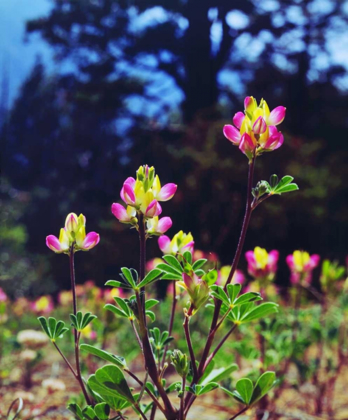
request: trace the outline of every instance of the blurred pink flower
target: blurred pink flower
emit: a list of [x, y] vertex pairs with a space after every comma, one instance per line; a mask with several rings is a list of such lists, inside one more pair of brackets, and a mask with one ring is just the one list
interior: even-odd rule
[[6, 294], [3, 290], [4, 289], [0, 288], [0, 302], [4, 302], [7, 301], [8, 298]]
[[37, 299], [33, 302], [29, 303], [32, 310], [33, 311], [37, 314], [49, 314], [54, 308], [53, 301], [51, 297], [47, 295], [46, 296], [42, 296]]
[[306, 285], [310, 284], [312, 280], [312, 273], [314, 268], [318, 266], [321, 257], [317, 254], [310, 255], [309, 253], [304, 251], [297, 250], [292, 253], [286, 257], [286, 261], [290, 269], [291, 273], [290, 280], [292, 284], [302, 283]]
[[245, 256], [248, 263], [248, 273], [256, 279], [260, 279], [273, 280], [277, 270], [277, 266], [279, 255], [279, 251], [273, 250], [268, 253], [266, 250], [259, 247], [255, 247], [254, 251], [250, 251], [246, 252]]

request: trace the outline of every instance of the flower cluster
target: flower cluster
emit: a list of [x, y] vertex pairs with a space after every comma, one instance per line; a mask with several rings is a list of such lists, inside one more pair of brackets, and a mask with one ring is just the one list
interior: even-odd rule
[[199, 277], [192, 271], [188, 273], [184, 272], [182, 275], [182, 281], [177, 282], [178, 286], [186, 290], [190, 298], [191, 303], [194, 309], [194, 312], [198, 310], [209, 298], [209, 288], [208, 284], [204, 279]]
[[292, 284], [296, 284], [300, 283], [306, 285], [310, 284], [312, 279], [312, 273], [314, 268], [318, 266], [320, 260], [320, 256], [316, 254], [310, 255], [308, 252], [296, 250], [293, 254], [287, 256], [286, 261], [290, 269], [291, 273], [290, 280]]
[[186, 251], [193, 252], [194, 246], [194, 242], [193, 237], [191, 233], [186, 234], [182, 231], [180, 231], [171, 239], [167, 236], [163, 236], [158, 239], [158, 243], [161, 250], [165, 255], [172, 254], [170, 255], [175, 255], [178, 253], [182, 254]]
[[98, 244], [100, 240], [99, 234], [95, 232], [86, 233], [85, 227], [86, 223], [86, 218], [82, 213], [78, 216], [74, 213], [69, 213], [65, 222], [65, 227], [61, 228], [59, 238], [53, 235], [46, 236], [46, 244], [50, 249], [56, 253], [64, 253], [69, 254], [71, 250], [74, 252], [81, 250], [86, 251], [90, 250]]
[[254, 251], [250, 251], [246, 252], [245, 256], [248, 264], [248, 273], [253, 277], [258, 280], [264, 280], [271, 281], [274, 279], [277, 269], [277, 265], [279, 256], [279, 252], [277, 250], [273, 250], [268, 253], [265, 249], [259, 247], [255, 247]]
[[41, 297], [30, 303], [30, 306], [33, 311], [37, 314], [41, 314], [41, 315], [45, 314], [49, 314], [54, 308], [53, 301], [51, 297], [52, 296], [41, 296]]
[[128, 223], [137, 226], [139, 214], [147, 220], [147, 229], [148, 234], [161, 236], [164, 233], [172, 226], [172, 221], [168, 216], [161, 219], [157, 217], [162, 213], [162, 209], [160, 202], [168, 201], [173, 197], [178, 186], [170, 182], [162, 187], [159, 177], [155, 173], [154, 167], [149, 167], [147, 164], [139, 168], [136, 174], [136, 180], [132, 177], [127, 178], [123, 185], [120, 194], [121, 198], [127, 206], [126, 208], [122, 205], [118, 203], [113, 203], [111, 210], [115, 217], [122, 223]]
[[282, 106], [278, 106], [270, 112], [267, 102], [263, 98], [258, 106], [256, 100], [251, 96], [245, 98], [244, 105], [244, 112], [237, 112], [233, 118], [234, 125], [224, 125], [223, 132], [225, 137], [240, 149], [250, 160], [254, 156], [260, 155], [263, 152], [272, 151], [277, 149], [283, 144], [284, 138], [282, 134], [275, 128], [284, 120], [285, 116], [286, 108]]

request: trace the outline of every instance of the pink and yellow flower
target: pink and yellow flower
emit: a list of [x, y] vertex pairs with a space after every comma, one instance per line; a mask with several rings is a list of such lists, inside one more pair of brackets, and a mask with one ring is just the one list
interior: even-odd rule
[[270, 112], [267, 102], [263, 98], [258, 106], [254, 97], [246, 97], [244, 103], [244, 112], [237, 112], [233, 118], [233, 125], [229, 124], [224, 126], [223, 131], [225, 137], [235, 145], [250, 159], [264, 152], [276, 150], [283, 144], [284, 138], [282, 134], [277, 130], [276, 126], [280, 124], [285, 119], [286, 108], [282, 106], [278, 106]]
[[172, 221], [170, 217], [164, 217], [160, 219], [156, 216], [152, 218], [147, 220], [147, 233], [150, 235], [154, 235], [159, 236], [163, 235], [166, 231], [170, 229], [172, 225]]
[[165, 255], [170, 254], [175, 255], [178, 253], [182, 254], [186, 251], [193, 252], [194, 246], [194, 242], [193, 237], [191, 233], [186, 234], [182, 231], [180, 231], [171, 239], [167, 236], [162, 236], [158, 239], [158, 243], [161, 250]]
[[30, 304], [32, 310], [37, 314], [49, 314], [54, 308], [53, 302], [51, 297], [46, 295], [47, 296], [42, 296]]
[[[226, 282], [230, 272], [231, 268], [230, 266], [222, 266], [218, 272], [218, 278], [216, 284], [221, 285], [225, 285]], [[232, 280], [231, 284], [243, 284], [245, 281], [245, 277], [242, 271], [237, 269], [234, 274]]]
[[90, 250], [98, 244], [100, 240], [99, 234], [95, 232], [86, 233], [85, 227], [86, 221], [86, 217], [81, 213], [79, 217], [74, 213], [70, 213], [67, 217], [65, 223], [65, 227], [61, 229], [59, 238], [53, 235], [46, 236], [46, 244], [50, 249], [56, 253], [70, 253], [71, 249], [74, 252], [81, 250], [86, 251]]
[[307, 285], [311, 283], [312, 277], [312, 273], [314, 268], [318, 266], [321, 257], [317, 254], [310, 255], [308, 252], [304, 251], [296, 250], [291, 254], [287, 256], [286, 261], [290, 269], [291, 273], [290, 280], [292, 284], [296, 284], [301, 283]]
[[273, 250], [268, 253], [266, 250], [259, 247], [255, 247], [254, 251], [250, 251], [246, 252], [245, 256], [247, 260], [248, 264], [248, 273], [256, 279], [261, 280], [268, 280], [270, 281], [274, 279], [277, 269], [277, 265], [279, 257], [279, 251]]

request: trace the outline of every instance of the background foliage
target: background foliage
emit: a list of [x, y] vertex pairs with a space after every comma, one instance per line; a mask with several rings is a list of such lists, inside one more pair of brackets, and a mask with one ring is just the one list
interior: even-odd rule
[[[70, 211], [86, 213], [89, 229], [100, 232], [102, 240], [93, 259], [78, 260], [78, 277], [82, 282], [90, 277], [102, 284], [116, 273], [120, 265], [133, 266], [138, 244], [133, 232], [124, 229], [110, 213], [111, 203], [118, 200], [122, 181], [144, 163], [153, 164], [164, 182], [176, 182], [180, 189], [172, 202], [163, 211], [174, 219], [171, 235], [180, 229], [192, 231], [198, 248], [217, 253], [224, 263], [230, 262], [238, 236], [244, 206], [246, 169], [246, 159], [222, 137], [222, 128], [241, 107], [245, 95], [265, 98], [271, 106], [284, 105], [288, 111], [283, 127], [286, 142], [280, 150], [264, 157], [257, 165], [257, 179], [267, 179], [272, 172], [281, 176], [291, 173], [302, 191], [280, 200], [271, 200], [255, 212], [245, 249], [260, 245], [267, 248], [277, 248], [285, 256], [296, 248], [303, 248], [329, 258], [344, 258], [348, 231], [347, 206], [347, 119], [348, 97], [347, 68], [337, 63], [337, 55], [343, 54], [347, 35], [348, 1], [253, 1], [201, 0], [198, 8], [195, 1], [52, 0], [50, 12], [26, 23], [27, 36], [38, 34], [49, 45], [62, 68], [62, 72], [51, 74], [39, 60], [28, 76], [11, 108], [1, 110], [2, 169], [1, 208], [3, 242], [0, 253], [2, 267], [1, 285], [12, 294], [36, 294], [68, 287], [69, 281], [65, 264], [45, 250], [44, 237], [49, 234], [57, 234], [65, 215]], [[279, 282], [285, 283], [288, 277], [286, 267], [280, 266]], [[158, 256], [157, 243], [153, 239], [148, 257]]]

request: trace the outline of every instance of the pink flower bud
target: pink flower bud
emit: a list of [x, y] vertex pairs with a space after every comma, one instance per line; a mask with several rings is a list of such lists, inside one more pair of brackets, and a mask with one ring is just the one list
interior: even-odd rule
[[66, 219], [65, 226], [66, 231], [71, 232], [76, 232], [76, 231], [78, 227], [78, 218], [76, 214], [74, 213], [70, 213], [67, 217]]
[[266, 122], [262, 116], [261, 116], [257, 118], [254, 124], [252, 129], [255, 134], [262, 134], [266, 131], [267, 127], [267, 126]]
[[126, 204], [133, 205], [135, 204], [136, 199], [134, 191], [131, 186], [130, 184], [124, 183], [123, 187], [121, 191], [121, 197], [125, 202]]
[[168, 183], [162, 187], [156, 198], [159, 201], [167, 201], [171, 199], [174, 195], [177, 189], [177, 185], [173, 183]]
[[146, 209], [145, 214], [146, 217], [154, 217], [160, 215], [162, 211], [162, 209], [158, 201], [157, 200], [153, 200]]
[[270, 135], [267, 141], [262, 147], [263, 149], [268, 150], [275, 150], [279, 148], [283, 143], [284, 141], [284, 137], [281, 132], [278, 131], [276, 127], [270, 125], [269, 129], [269, 133]]
[[81, 247], [82, 250], [89, 250], [96, 246], [99, 243], [100, 239], [100, 235], [95, 232], [91, 232], [86, 235], [86, 236]]
[[256, 146], [253, 142], [252, 138], [246, 133], [244, 133], [242, 137], [240, 142], [239, 149], [250, 159], [252, 156], [256, 148]]
[[242, 112], [238, 112], [234, 115], [233, 120], [233, 122], [235, 126], [239, 129], [241, 128], [243, 121], [245, 117], [244, 113]]
[[57, 237], [53, 235], [50, 235], [46, 237], [46, 245], [53, 251], [57, 253], [61, 253], [68, 250], [69, 248], [70, 247], [65, 247], [60, 243], [58, 238]]
[[234, 144], [237, 145], [239, 145], [241, 140], [241, 135], [238, 129], [231, 125], [225, 125], [223, 129], [223, 133], [226, 138]]
[[132, 217], [129, 216], [126, 210], [122, 205], [117, 203], [113, 203], [111, 209], [112, 212], [117, 219], [121, 222], [126, 223], [131, 221]]
[[162, 234], [164, 233], [171, 228], [172, 224], [172, 221], [170, 217], [163, 217], [158, 221], [157, 232]]
[[158, 244], [160, 249], [163, 253], [164, 254], [170, 254], [171, 252], [171, 241], [169, 237], [164, 235], [165, 236], [161, 236], [158, 240]]

